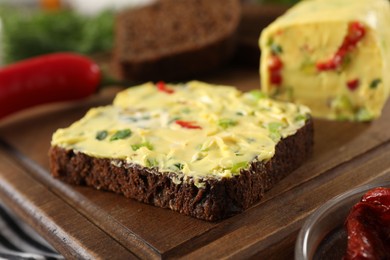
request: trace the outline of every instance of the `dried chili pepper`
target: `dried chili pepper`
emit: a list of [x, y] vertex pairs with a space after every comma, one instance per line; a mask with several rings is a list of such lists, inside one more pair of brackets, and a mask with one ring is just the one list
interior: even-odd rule
[[390, 188], [376, 188], [369, 191], [362, 197], [361, 201], [354, 206], [348, 216], [345, 224], [348, 235], [348, 240], [347, 251], [344, 257], [344, 260], [366, 259], [390, 259]]

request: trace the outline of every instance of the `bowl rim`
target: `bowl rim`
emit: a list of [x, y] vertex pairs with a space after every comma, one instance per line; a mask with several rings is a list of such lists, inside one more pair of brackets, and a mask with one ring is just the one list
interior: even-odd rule
[[308, 243], [310, 236], [317, 222], [323, 217], [324, 213], [330, 209], [339, 205], [344, 201], [359, 194], [363, 195], [367, 191], [377, 187], [390, 187], [390, 180], [383, 180], [379, 181], [376, 181], [361, 185], [346, 191], [340, 194], [335, 196], [316, 209], [307, 218], [301, 228], [298, 235], [295, 245], [294, 255], [296, 260], [308, 260], [312, 258], [309, 256], [309, 252]]

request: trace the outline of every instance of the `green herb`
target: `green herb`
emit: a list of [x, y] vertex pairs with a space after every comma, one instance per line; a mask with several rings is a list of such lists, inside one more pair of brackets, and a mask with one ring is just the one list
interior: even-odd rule
[[158, 166], [158, 161], [154, 158], [147, 158], [146, 161], [146, 166], [149, 167], [153, 167]]
[[113, 45], [113, 36], [114, 14], [111, 12], [105, 12], [93, 17], [87, 17], [68, 10], [53, 12], [38, 11], [34, 12], [7, 7], [1, 7], [0, 12], [3, 23], [3, 33], [2, 38], [4, 57], [5, 63], [10, 63], [31, 57], [47, 53], [60, 52], [66, 51], [87, 54], [105, 53], [111, 50]]
[[148, 142], [145, 142], [143, 143], [131, 145], [133, 151], [136, 151], [142, 147], [146, 147], [148, 149], [152, 151], [154, 148], [152, 144]]
[[332, 100], [331, 104], [331, 108], [332, 108], [339, 111], [352, 111], [353, 109], [353, 105], [351, 100], [345, 95], [340, 95], [342, 96], [338, 96]]
[[231, 119], [221, 119], [218, 121], [218, 125], [224, 129], [226, 129], [233, 126], [235, 126], [239, 123], [235, 120]]
[[267, 97], [267, 95], [263, 92], [259, 90], [253, 90], [249, 92], [253, 98], [256, 98], [254, 99], [259, 100]]
[[296, 122], [303, 121], [306, 121], [307, 117], [308, 116], [304, 114], [300, 114], [298, 115], [294, 118], [295, 123]]
[[239, 162], [233, 165], [231, 169], [231, 172], [234, 173], [239, 173], [242, 168], [247, 168], [245, 167], [249, 164], [248, 163], [247, 161], [242, 161], [244, 162]]
[[372, 89], [376, 89], [378, 86], [382, 81], [380, 78], [376, 78], [378, 79], [374, 79], [370, 84], [370, 88]]
[[362, 122], [364, 122], [369, 121], [373, 119], [373, 115], [364, 107], [362, 107], [357, 110], [359, 111], [357, 111], [355, 116], [357, 121]]
[[108, 135], [108, 131], [104, 130], [100, 131], [98, 131], [96, 135], [96, 139], [100, 141], [105, 139]]
[[182, 170], [184, 168], [184, 164], [180, 163], [176, 163], [172, 165], [179, 170]]
[[122, 130], [118, 130], [112, 137], [111, 135], [110, 141], [113, 141], [123, 139], [130, 137], [132, 133], [130, 129], [126, 129]]
[[282, 123], [278, 122], [272, 122], [268, 124], [268, 127], [269, 131], [274, 132], [279, 131], [280, 129], [283, 125]]
[[282, 54], [283, 52], [283, 48], [279, 45], [275, 43], [272, 43], [270, 47], [271, 48], [271, 52], [276, 55]]
[[279, 122], [272, 122], [268, 124], [268, 129], [270, 132], [270, 134], [269, 135], [272, 140], [276, 142], [280, 140], [281, 138], [280, 132], [280, 128], [282, 128], [283, 124]]

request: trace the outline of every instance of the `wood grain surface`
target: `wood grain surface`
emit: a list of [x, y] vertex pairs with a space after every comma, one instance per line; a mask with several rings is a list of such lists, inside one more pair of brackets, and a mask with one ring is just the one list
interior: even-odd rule
[[[295, 239], [304, 221], [314, 210], [333, 197], [350, 189], [373, 181], [390, 180], [390, 103], [385, 106], [383, 117], [371, 123], [355, 123], [314, 120], [315, 142], [313, 155], [307, 162], [280, 182], [266, 194], [263, 200], [241, 214], [222, 221], [212, 223], [187, 217], [166, 209], [162, 209], [140, 203], [112, 193], [99, 191], [84, 187], [71, 186], [52, 178], [48, 171], [48, 151], [52, 134], [57, 128], [66, 126], [83, 116], [90, 107], [100, 105], [109, 104], [119, 88], [111, 88], [83, 102], [48, 105], [32, 109], [13, 116], [0, 123], [0, 195], [11, 208], [50, 242], [61, 253], [68, 258], [130, 259], [134, 258], [151, 259], [167, 259], [184, 257], [194, 259], [238, 258], [293, 259]], [[213, 83], [236, 85], [243, 90], [259, 88], [259, 79], [257, 69], [228, 68], [203, 79]]]

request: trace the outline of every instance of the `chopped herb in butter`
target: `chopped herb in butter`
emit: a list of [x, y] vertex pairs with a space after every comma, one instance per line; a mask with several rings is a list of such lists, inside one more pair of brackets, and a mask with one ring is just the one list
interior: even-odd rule
[[146, 147], [147, 149], [152, 150], [154, 149], [152, 144], [148, 142], [142, 142], [144, 143], [140, 143], [131, 145], [131, 149], [132, 147], [133, 151], [136, 151], [142, 147]]
[[378, 86], [382, 81], [382, 80], [378, 78], [379, 79], [374, 79], [370, 84], [370, 88], [372, 89], [376, 89]]
[[125, 129], [123, 130], [118, 130], [118, 131], [114, 133], [115, 134], [111, 136], [110, 141], [114, 141], [127, 138], [132, 135], [130, 134], [132, 133], [130, 129]]
[[238, 123], [238, 121], [236, 120], [224, 118], [225, 119], [221, 119], [218, 121], [218, 125], [224, 129], [226, 129], [230, 127], [236, 126]]
[[100, 130], [102, 131], [97, 132], [96, 137], [96, 139], [100, 141], [105, 139], [108, 135], [108, 131], [104, 130]]
[[245, 169], [247, 167], [248, 163], [249, 162], [245, 161], [243, 162], [239, 162], [233, 165], [231, 169], [231, 172], [234, 173], [239, 173], [241, 169]]

